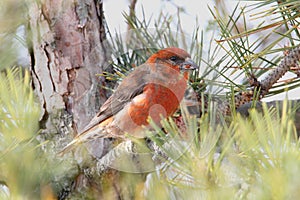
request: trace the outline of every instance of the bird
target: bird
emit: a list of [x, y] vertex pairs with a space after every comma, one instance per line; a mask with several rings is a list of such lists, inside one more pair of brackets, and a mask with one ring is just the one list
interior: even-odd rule
[[149, 121], [151, 118], [159, 127], [162, 119], [172, 116], [178, 108], [184, 96], [188, 84], [189, 72], [200, 67], [191, 59], [191, 55], [181, 48], [173, 47], [168, 47], [158, 51], [150, 56], [145, 63], [137, 67], [123, 79], [112, 95], [106, 101], [101, 107], [99, 111], [86, 127], [68, 144], [61, 150], [60, 155], [70, 151], [78, 144], [87, 142], [97, 138], [121, 138], [125, 139], [126, 134], [139, 138], [146, 137], [144, 129], [150, 128]]

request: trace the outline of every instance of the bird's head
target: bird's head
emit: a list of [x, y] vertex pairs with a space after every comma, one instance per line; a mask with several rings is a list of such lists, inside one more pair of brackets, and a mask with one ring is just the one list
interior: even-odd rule
[[158, 51], [149, 58], [146, 63], [152, 63], [166, 65], [170, 66], [171, 68], [176, 70], [177, 71], [181, 71], [185, 72], [199, 68], [199, 66], [192, 60], [190, 55], [185, 50], [175, 47], [170, 47]]

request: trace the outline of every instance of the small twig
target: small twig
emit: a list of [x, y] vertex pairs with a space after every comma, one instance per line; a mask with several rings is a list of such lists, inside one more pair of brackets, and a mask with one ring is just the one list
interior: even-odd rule
[[[252, 67], [252, 69], [257, 70], [262, 70], [269, 71], [274, 69], [271, 68], [257, 67]], [[290, 70], [297, 74], [300, 72], [300, 70], [299, 66], [295, 67], [291, 67]], [[238, 69], [242, 70], [243, 68], [239, 66], [224, 66], [227, 68]]]
[[[252, 69], [259, 70], [264, 70], [269, 71], [267, 70], [271, 70], [273, 69], [268, 69], [261, 67], [252, 67]], [[239, 69], [243, 69], [243, 67], [237, 66], [225, 66], [226, 68]]]
[[286, 80], [280, 80], [276, 82], [278, 83], [289, 83], [299, 78], [295, 77], [292, 77], [294, 78], [284, 79]]
[[[129, 19], [135, 19], [135, 9], [137, 1], [138, 0], [131, 0], [131, 2], [129, 8]], [[127, 30], [129, 31], [129, 30], [133, 28], [131, 26], [128, 22]]]

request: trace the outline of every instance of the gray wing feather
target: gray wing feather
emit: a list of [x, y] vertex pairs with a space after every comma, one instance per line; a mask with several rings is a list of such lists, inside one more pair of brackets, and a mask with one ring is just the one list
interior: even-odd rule
[[91, 129], [95, 126], [116, 114], [117, 113], [124, 108], [124, 106], [132, 100], [132, 98], [142, 93], [147, 81], [147, 77], [149, 77], [150, 71], [149, 67], [145, 66], [147, 65], [143, 65], [138, 67], [134, 70], [134, 73], [130, 73], [126, 78], [125, 77], [114, 93], [107, 100], [101, 107], [99, 112], [97, 114], [79, 135]]

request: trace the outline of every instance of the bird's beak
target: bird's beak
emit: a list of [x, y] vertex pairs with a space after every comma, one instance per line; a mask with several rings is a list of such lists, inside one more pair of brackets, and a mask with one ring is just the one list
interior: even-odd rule
[[181, 64], [180, 69], [181, 70], [194, 70], [199, 68], [199, 66], [190, 58], [186, 58], [184, 62]]

